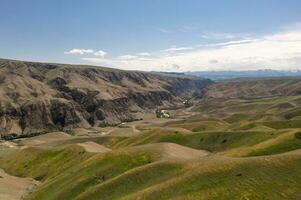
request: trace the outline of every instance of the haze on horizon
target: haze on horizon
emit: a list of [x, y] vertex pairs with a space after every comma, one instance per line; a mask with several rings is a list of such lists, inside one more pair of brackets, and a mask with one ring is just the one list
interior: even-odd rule
[[90, 64], [129, 70], [160, 71], [174, 71], [241, 70], [273, 69], [278, 70], [301, 70], [301, 2], [297, 0], [263, 0], [245, 1], [233, 0], [229, 1], [209, 0], [189, 0], [185, 1], [175, 0], [155, 1], [139, 0], [123, 1], [119, 0], [103, 1], [92, 0], [88, 1], [70, 0], [63, 1], [55, 0], [38, 1], [34, 0], [23, 1], [9, 0], [1, 0], [0, 27], [0, 57], [21, 60], [83, 64]]

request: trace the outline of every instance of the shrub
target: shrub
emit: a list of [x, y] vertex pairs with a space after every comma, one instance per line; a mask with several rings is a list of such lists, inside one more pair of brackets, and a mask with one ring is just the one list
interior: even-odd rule
[[301, 132], [297, 132], [296, 134], [295, 132], [295, 136], [297, 139], [301, 139]]

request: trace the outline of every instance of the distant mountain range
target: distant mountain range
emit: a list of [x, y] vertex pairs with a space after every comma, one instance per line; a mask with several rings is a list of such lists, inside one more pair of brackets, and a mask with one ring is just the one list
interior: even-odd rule
[[214, 80], [224, 80], [228, 79], [245, 78], [250, 78], [271, 77], [288, 77], [301, 76], [301, 70], [293, 71], [277, 70], [272, 70], [268, 69], [264, 70], [260, 70], [240, 71], [202, 71], [192, 72], [178, 73], [192, 76], [196, 76], [200, 77], [207, 78]]

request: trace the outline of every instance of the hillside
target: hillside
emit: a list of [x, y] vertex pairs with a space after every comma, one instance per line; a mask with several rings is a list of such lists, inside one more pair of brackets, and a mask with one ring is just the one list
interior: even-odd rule
[[[4, 178], [0, 179], [5, 191], [18, 191], [27, 199], [106, 199], [163, 199], [232, 199], [236, 200], [247, 199], [301, 199], [300, 169], [301, 165], [301, 103], [299, 79], [293, 78], [273, 78], [224, 81], [211, 84], [203, 90], [201, 99], [196, 99], [191, 107], [180, 107], [169, 111], [174, 118], [156, 118], [154, 112], [142, 120], [129, 122], [117, 126], [103, 127], [74, 128], [71, 135], [63, 131], [48, 133], [33, 137], [22, 138], [0, 142], [0, 167]], [[19, 199], [13, 194], [8, 194], [15, 199]], [[13, 179], [14, 185], [9, 184]]]
[[48, 131], [54, 130], [71, 129], [77, 127], [82, 127], [86, 128], [103, 124], [115, 124], [124, 121], [130, 121], [141, 118], [139, 114], [147, 110], [152, 110], [162, 107], [171, 107], [181, 105], [180, 97], [190, 97], [202, 93], [202, 89], [212, 82], [210, 80], [161, 76], [154, 74], [135, 71], [124, 71], [107, 68], [88, 66], [81, 66], [58, 64], [37, 63], [8, 60], [0, 60], [0, 134], [15, 137], [19, 135], [37, 134]]
[[187, 72], [184, 74], [208, 78], [214, 80], [225, 80], [243, 78], [257, 78], [278, 77], [300, 77], [301, 75], [301, 71], [299, 70], [277, 70], [265, 69], [263, 70], [256, 70], [236, 71], [211, 71]]
[[254, 78], [236, 79], [217, 82], [217, 83], [212, 85], [207, 91], [206, 96], [209, 98], [242, 98], [246, 99], [251, 98], [257, 98], [277, 96], [293, 96], [301, 94], [301, 77], [279, 77], [277, 78]]

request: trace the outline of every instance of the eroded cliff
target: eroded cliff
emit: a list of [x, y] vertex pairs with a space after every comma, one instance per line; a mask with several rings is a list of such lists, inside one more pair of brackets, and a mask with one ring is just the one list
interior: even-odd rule
[[137, 119], [137, 113], [148, 111], [161, 107], [175, 106], [181, 104], [180, 97], [188, 97], [200, 95], [204, 88], [212, 82], [206, 79], [188, 78], [182, 77], [168, 77], [150, 73], [131, 71], [125, 71], [100, 67], [86, 66], [79, 66], [59, 64], [52, 64], [4, 60], [0, 60], [0, 132], [1, 136], [8, 135], [15, 137], [52, 130], [67, 129], [71, 129], [77, 127], [84, 127], [97, 126], [102, 123], [118, 123], [124, 121], [129, 121]]

